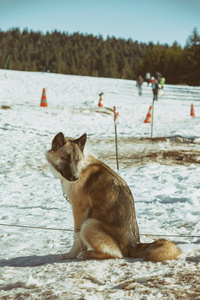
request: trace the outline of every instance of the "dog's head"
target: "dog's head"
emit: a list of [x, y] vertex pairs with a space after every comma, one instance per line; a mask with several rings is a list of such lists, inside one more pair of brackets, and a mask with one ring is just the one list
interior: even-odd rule
[[79, 176], [78, 167], [80, 162], [83, 158], [84, 157], [83, 152], [87, 137], [87, 135], [83, 134], [80, 138], [76, 139], [65, 137], [64, 136], [62, 132], [59, 132], [54, 138], [52, 142], [52, 147], [46, 154], [47, 159], [55, 171], [56, 171], [69, 181], [75, 181], [77, 180]]

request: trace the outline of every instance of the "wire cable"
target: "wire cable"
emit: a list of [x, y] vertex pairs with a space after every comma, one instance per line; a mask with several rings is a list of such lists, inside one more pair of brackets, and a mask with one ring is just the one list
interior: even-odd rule
[[[51, 230], [64, 231], [73, 232], [73, 230], [71, 229], [54, 228], [48, 227], [40, 227], [24, 225], [7, 224], [0, 224], [0, 226], [14, 227], [19, 228], [33, 229], [46, 230]], [[190, 238], [200, 238], [200, 236], [196, 235], [181, 235], [171, 234], [173, 235], [167, 234], [154, 234], [144, 233], [139, 235], [144, 236], [156, 236], [173, 237]]]

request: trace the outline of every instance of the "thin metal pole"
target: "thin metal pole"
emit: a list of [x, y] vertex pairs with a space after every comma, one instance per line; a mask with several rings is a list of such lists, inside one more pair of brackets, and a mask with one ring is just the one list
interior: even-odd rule
[[116, 151], [116, 156], [117, 170], [119, 170], [118, 156], [118, 150], [117, 137], [117, 126], [115, 123], [115, 137]]
[[116, 114], [116, 108], [115, 106], [113, 110], [114, 114], [114, 123], [115, 127], [114, 125], [115, 129], [115, 139], [116, 153], [116, 158], [117, 170], [119, 170], [118, 155], [118, 150], [117, 135], [117, 130], [116, 117], [115, 112]]
[[153, 127], [154, 113], [154, 98], [152, 101], [152, 116], [151, 129], [151, 139], [153, 136]]

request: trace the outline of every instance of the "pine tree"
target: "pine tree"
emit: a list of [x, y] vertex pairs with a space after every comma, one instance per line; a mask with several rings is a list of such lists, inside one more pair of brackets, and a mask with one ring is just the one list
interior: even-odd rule
[[197, 28], [194, 28], [192, 33], [187, 40], [186, 46], [184, 50], [184, 54], [186, 63], [186, 67], [187, 73], [188, 83], [194, 85], [200, 85], [200, 37], [198, 34]]

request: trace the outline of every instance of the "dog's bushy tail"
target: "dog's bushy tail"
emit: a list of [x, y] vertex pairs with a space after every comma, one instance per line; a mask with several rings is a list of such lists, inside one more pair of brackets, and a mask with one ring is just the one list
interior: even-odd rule
[[135, 258], [144, 258], [145, 261], [161, 262], [166, 260], [170, 260], [177, 259], [177, 258], [181, 253], [180, 249], [177, 246], [174, 242], [169, 241], [165, 239], [159, 239], [151, 243], [138, 243], [136, 248], [131, 250], [131, 256]]

